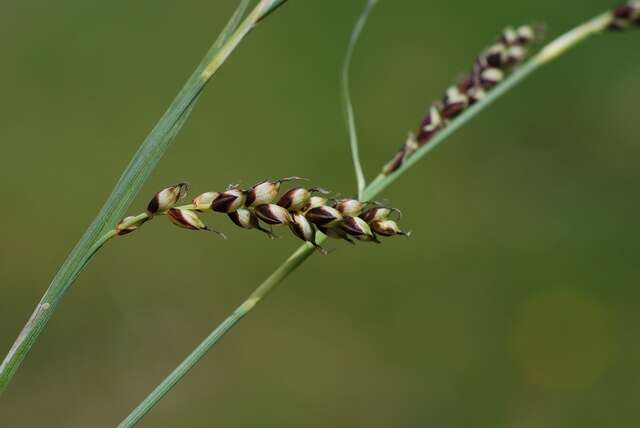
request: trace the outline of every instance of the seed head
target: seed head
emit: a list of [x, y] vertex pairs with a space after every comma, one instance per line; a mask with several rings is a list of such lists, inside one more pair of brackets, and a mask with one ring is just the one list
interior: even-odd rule
[[460, 114], [461, 114], [469, 104], [469, 100], [466, 94], [464, 94], [459, 90], [457, 86], [452, 86], [447, 90], [447, 94], [442, 101], [442, 105], [440, 110], [441, 116], [448, 120], [455, 118]]
[[248, 207], [272, 203], [276, 198], [282, 183], [284, 182], [303, 179], [304, 178], [293, 176], [295, 177], [289, 177], [273, 181], [264, 181], [255, 185], [246, 192], [246, 197], [245, 206]]
[[386, 220], [392, 213], [396, 213], [399, 216], [401, 216], [401, 211], [395, 208], [390, 208], [381, 206], [377, 206], [369, 209], [362, 213], [359, 217], [369, 224], [374, 222]]
[[363, 211], [366, 205], [366, 204], [359, 201], [355, 199], [340, 199], [335, 202], [333, 206], [336, 209], [344, 216], [350, 216], [355, 217], [360, 215]]
[[[420, 147], [425, 145], [461, 114], [470, 106], [485, 98], [492, 89], [503, 81], [507, 73], [512, 72], [514, 68], [525, 60], [527, 53], [527, 48], [540, 37], [539, 32], [535, 27], [526, 25], [515, 29], [511, 27], [504, 30], [497, 43], [486, 49], [478, 56], [470, 72], [455, 85], [449, 88], [441, 101], [435, 103], [423, 120], [415, 137], [411, 136], [394, 156], [383, 168], [382, 173], [388, 175], [398, 170], [411, 155]], [[640, 3], [640, 0], [633, 0], [634, 4]]]
[[434, 106], [432, 106], [422, 122], [417, 137], [414, 137], [411, 133], [409, 138], [413, 138], [419, 145], [423, 145], [431, 139], [442, 127], [444, 125], [442, 117], [438, 109]]
[[507, 51], [506, 46], [502, 43], [497, 43], [489, 48], [480, 56], [479, 61], [483, 66], [494, 67], [500, 67], [504, 65], [506, 57]]
[[174, 207], [179, 200], [185, 197], [188, 191], [189, 187], [187, 183], [180, 183], [166, 188], [157, 193], [149, 203], [147, 209], [147, 213], [151, 216], [158, 213], [164, 213], [169, 209]]
[[329, 192], [320, 188], [313, 188], [309, 189], [298, 187], [290, 190], [283, 194], [279, 200], [278, 205], [292, 212], [296, 212], [303, 211], [311, 205], [312, 198], [318, 198], [314, 200], [316, 204], [322, 200], [323, 202], [318, 205], [323, 205], [326, 203], [326, 199], [319, 197], [313, 197], [312, 194], [317, 192], [325, 194]]
[[284, 208], [278, 205], [272, 204], [265, 204], [263, 205], [259, 205], [255, 207], [255, 212], [259, 219], [263, 220], [265, 223], [273, 225], [288, 224], [291, 222], [291, 216], [288, 211]]
[[289, 225], [290, 229], [293, 233], [295, 235], [303, 241], [311, 243], [317, 249], [324, 254], [327, 254], [326, 250], [324, 250], [321, 246], [317, 244], [315, 239], [316, 235], [316, 230], [314, 226], [307, 220], [304, 214], [300, 213], [293, 213], [291, 216], [292, 220]]
[[122, 236], [132, 232], [136, 230], [150, 218], [148, 217], [142, 220], [137, 220], [136, 216], [128, 216], [123, 219], [117, 224], [115, 228], [117, 236]]
[[213, 202], [221, 194], [218, 192], [207, 192], [199, 195], [193, 199], [192, 203], [195, 207], [195, 209], [199, 211], [203, 211], [211, 208]]
[[506, 53], [505, 62], [506, 65], [509, 66], [515, 65], [522, 62], [526, 55], [526, 50], [522, 46], [516, 45], [509, 48]]
[[503, 33], [501, 37], [501, 42], [508, 46], [510, 46], [518, 42], [518, 34], [515, 29], [511, 27], [507, 27], [503, 32]]
[[237, 188], [233, 188], [219, 194], [213, 201], [211, 205], [212, 210], [217, 212], [228, 213], [236, 211], [245, 203], [245, 195], [243, 191]]
[[517, 33], [518, 38], [517, 42], [520, 46], [524, 46], [530, 44], [534, 42], [538, 36], [542, 36], [543, 29], [539, 27], [537, 32], [532, 26], [528, 25], [524, 25], [518, 28]]
[[498, 83], [504, 79], [504, 73], [500, 69], [496, 68], [488, 68], [481, 72], [479, 78], [479, 82], [482, 88], [486, 90], [489, 90], [496, 86]]
[[326, 205], [329, 201], [325, 198], [320, 196], [312, 196], [309, 201], [309, 206], [305, 208], [308, 210], [314, 208], [315, 208]]
[[229, 218], [237, 225], [245, 229], [256, 229], [261, 231], [266, 234], [274, 240], [275, 236], [271, 231], [266, 229], [261, 226], [257, 217], [252, 211], [246, 208], [240, 208], [236, 211], [228, 214]]
[[329, 228], [338, 224], [343, 220], [343, 216], [339, 211], [332, 207], [326, 206], [319, 206], [310, 209], [305, 213], [306, 217], [309, 221], [317, 226], [321, 226]]
[[358, 217], [344, 217], [340, 227], [348, 234], [352, 236], [357, 240], [366, 241], [379, 242], [377, 238], [373, 232], [368, 224], [362, 219]]
[[172, 208], [167, 211], [167, 215], [170, 221], [177, 226], [189, 230], [199, 230], [210, 231], [216, 233], [226, 240], [226, 236], [222, 233], [209, 228], [202, 221], [194, 211], [180, 208]]
[[398, 235], [403, 235], [408, 236], [408, 233], [403, 232], [394, 220], [385, 220], [375, 221], [371, 223], [371, 227], [375, 233], [386, 237]]
[[640, 26], [640, 1], [636, 0], [631, 0], [619, 6], [613, 11], [611, 25], [610, 23], [609, 29], [614, 30], [625, 30], [633, 24]]

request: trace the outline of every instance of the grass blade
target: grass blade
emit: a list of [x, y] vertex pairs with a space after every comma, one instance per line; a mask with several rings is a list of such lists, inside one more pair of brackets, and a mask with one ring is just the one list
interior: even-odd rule
[[341, 78], [342, 94], [346, 126], [348, 130], [353, 163], [356, 177], [358, 199], [362, 199], [362, 194], [366, 185], [366, 182], [360, 160], [359, 153], [359, 147], [355, 122], [355, 116], [350, 91], [349, 72], [353, 54], [356, 45], [372, 10], [379, 0], [367, 0], [367, 4], [356, 23], [352, 31], [342, 69]]
[[[611, 13], [606, 13], [596, 17], [553, 41], [523, 66], [512, 74], [484, 99], [473, 106], [460, 116], [427, 145], [416, 151], [402, 167], [390, 175], [380, 175], [364, 189], [362, 196], [363, 201], [373, 199], [431, 150], [489, 106], [494, 101], [516, 86], [540, 67], [555, 59], [590, 36], [603, 30], [611, 20]], [[316, 249], [308, 243], [301, 246], [262, 283], [250, 296], [203, 341], [196, 348], [123, 422], [119, 427], [126, 428], [133, 426], [155, 404], [204, 357], [207, 352], [249, 312], [303, 263]], [[319, 233], [316, 243], [321, 244], [327, 237]]]
[[109, 236], [107, 232], [123, 217], [131, 202], [168, 148], [188, 116], [206, 84], [242, 40], [261, 19], [287, 0], [261, 0], [244, 21], [240, 22], [251, 0], [241, 0], [233, 16], [175, 99], [140, 147], [120, 178], [111, 194], [93, 222], [76, 245], [53, 279], [41, 300], [0, 366], [0, 393], [5, 389], [59, 304], [65, 293], [95, 253]]

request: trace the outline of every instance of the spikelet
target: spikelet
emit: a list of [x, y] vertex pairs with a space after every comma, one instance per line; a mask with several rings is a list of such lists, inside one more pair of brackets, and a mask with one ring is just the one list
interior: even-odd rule
[[[203, 222], [199, 214], [210, 212], [227, 214], [231, 221], [240, 228], [260, 231], [272, 238], [276, 237], [271, 230], [271, 226], [287, 226], [294, 236], [311, 245], [324, 255], [329, 253], [317, 243], [318, 230], [332, 239], [344, 240], [352, 244], [356, 241], [379, 242], [378, 235], [386, 237], [405, 234], [397, 224], [400, 214], [399, 210], [383, 206], [375, 202], [365, 202], [350, 198], [331, 199], [315, 194], [319, 193], [325, 195], [330, 192], [318, 187], [310, 188], [296, 187], [286, 191], [278, 200], [278, 195], [282, 183], [302, 179], [296, 176], [282, 179], [261, 181], [247, 190], [243, 190], [237, 186], [230, 186], [223, 192], [211, 191], [202, 193], [195, 197], [190, 205], [176, 206], [178, 201], [186, 196], [188, 186], [184, 183], [168, 187], [157, 193], [148, 205], [146, 212], [137, 216], [128, 216], [117, 224], [114, 230], [114, 235], [125, 235], [136, 230], [147, 221], [155, 216], [166, 215], [169, 221], [182, 229], [214, 232], [226, 239], [225, 235], [212, 229]], [[431, 122], [437, 127], [440, 112], [435, 112]], [[388, 218], [393, 214], [398, 214], [395, 219]]]
[[294, 176], [272, 181], [264, 181], [257, 184], [247, 191], [246, 192], [245, 207], [252, 207], [260, 205], [271, 204], [276, 199], [282, 183], [297, 180], [305, 180], [301, 177]]
[[245, 192], [237, 188], [231, 188], [226, 191], [221, 193], [212, 201], [211, 205], [211, 209], [214, 211], [224, 213], [228, 213], [236, 211], [244, 205], [246, 199]]
[[115, 229], [116, 235], [121, 236], [128, 234], [136, 230], [150, 218], [147, 217], [141, 220], [137, 217], [133, 216], [128, 216], [123, 219], [116, 225]]
[[612, 20], [609, 26], [609, 30], [620, 31], [625, 30], [633, 25], [640, 26], [640, 0], [632, 0], [621, 5], [614, 10], [612, 14]]
[[485, 98], [488, 93], [501, 83], [512, 70], [526, 59], [529, 47], [540, 37], [539, 32], [531, 26], [526, 25], [516, 29], [512, 28], [506, 28], [496, 43], [482, 52], [476, 60], [470, 72], [456, 84], [448, 88], [443, 98], [431, 106], [423, 119], [417, 132], [410, 135], [400, 149], [384, 167], [382, 173], [388, 175], [394, 172], [419, 148], [427, 144], [443, 129], [474, 104]]
[[177, 202], [185, 197], [188, 191], [189, 187], [187, 183], [180, 183], [161, 190], [160, 192], [156, 193], [147, 206], [147, 213], [152, 216], [158, 213], [162, 214], [177, 204]]
[[214, 232], [226, 240], [226, 236], [222, 233], [212, 229], [205, 225], [195, 212], [191, 210], [182, 208], [172, 208], [167, 211], [167, 216], [172, 223], [181, 228], [196, 231], [201, 230]]
[[266, 234], [272, 239], [276, 237], [271, 231], [261, 226], [259, 222], [258, 218], [254, 212], [249, 209], [245, 208], [241, 208], [236, 211], [228, 214], [229, 218], [237, 225], [242, 228], [247, 229], [256, 229]]
[[321, 188], [314, 188], [308, 189], [300, 187], [291, 189], [283, 194], [279, 200], [278, 205], [292, 212], [303, 211], [310, 208], [326, 204], [326, 198], [311, 196], [315, 193], [327, 194], [329, 192]]

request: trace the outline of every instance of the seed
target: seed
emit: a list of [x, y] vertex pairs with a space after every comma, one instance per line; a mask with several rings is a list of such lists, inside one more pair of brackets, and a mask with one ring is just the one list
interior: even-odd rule
[[400, 235], [409, 236], [409, 234], [402, 231], [401, 230], [395, 221], [391, 220], [383, 220], [379, 221], [375, 221], [371, 223], [371, 227], [375, 233], [388, 237], [391, 236]]
[[188, 191], [189, 187], [187, 183], [180, 183], [166, 188], [157, 193], [149, 203], [147, 209], [147, 213], [151, 215], [158, 213], [163, 213], [174, 206], [181, 199], [185, 197]]
[[115, 228], [116, 232], [116, 235], [121, 236], [125, 235], [132, 232], [136, 230], [150, 218], [148, 217], [141, 220], [137, 220], [136, 216], [128, 216], [123, 219], [117, 224]]
[[[299, 188], [294, 188], [286, 192], [278, 201], [278, 205], [292, 212], [296, 212], [305, 210], [311, 205], [312, 193], [316, 192], [325, 194], [329, 192], [320, 188], [313, 188], [309, 189], [298, 187]], [[320, 200], [325, 201], [316, 206], [326, 204], [326, 199], [318, 197], [315, 201], [316, 205]]]
[[489, 68], [481, 72], [479, 80], [481, 85], [484, 90], [489, 90], [496, 86], [498, 83], [504, 79], [504, 73], [500, 69], [496, 68]]
[[522, 62], [526, 55], [526, 50], [521, 46], [516, 45], [509, 48], [506, 55], [505, 64], [509, 66], [512, 66], [521, 62]]
[[192, 203], [195, 207], [195, 209], [199, 211], [203, 211], [211, 208], [213, 201], [221, 194], [218, 192], [207, 192], [197, 196], [197, 197], [193, 199]]
[[343, 217], [341, 213], [334, 208], [327, 206], [319, 206], [310, 209], [305, 213], [306, 217], [309, 221], [317, 226], [321, 226], [329, 228], [336, 225], [342, 221]]
[[487, 93], [482, 87], [472, 87], [466, 92], [469, 98], [469, 104], [472, 105], [479, 101], [480, 101], [486, 97]]
[[341, 225], [341, 226], [344, 231], [358, 240], [365, 241], [379, 242], [377, 238], [373, 232], [368, 224], [362, 219], [358, 217], [345, 217]]
[[359, 201], [355, 199], [341, 199], [336, 201], [332, 206], [339, 211], [342, 215], [355, 217], [360, 215], [363, 211], [366, 205], [366, 204]]
[[451, 86], [447, 91], [446, 95], [442, 101], [442, 106], [440, 110], [440, 113], [444, 118], [449, 120], [454, 118], [461, 114], [468, 105], [469, 101], [467, 96], [465, 94], [461, 93], [457, 86]]
[[518, 44], [522, 45], [526, 45], [531, 43], [535, 41], [536, 37], [536, 32], [531, 26], [527, 25], [522, 25], [524, 26], [519, 27], [517, 31], [518, 40]]
[[514, 44], [518, 41], [518, 33], [511, 27], [507, 27], [504, 31], [501, 37], [501, 40], [505, 45], [510, 46]]
[[359, 217], [369, 224], [373, 222], [385, 220], [389, 217], [390, 214], [395, 212], [400, 218], [401, 214], [401, 211], [395, 208], [390, 208], [381, 206], [377, 206], [369, 209], [360, 215]]
[[245, 200], [245, 195], [243, 191], [237, 188], [232, 188], [218, 195], [213, 201], [211, 205], [212, 210], [217, 212], [228, 213], [236, 211], [244, 204]]
[[244, 208], [240, 208], [236, 211], [228, 214], [229, 218], [237, 225], [245, 229], [256, 229], [261, 231], [268, 235], [272, 239], [277, 238], [271, 231], [266, 229], [261, 226], [257, 217], [251, 210]]
[[482, 54], [480, 59], [481, 63], [485, 64], [491, 67], [501, 67], [504, 63], [506, 58], [506, 54], [505, 45], [501, 43], [498, 43], [488, 49]]
[[212, 229], [205, 225], [195, 212], [190, 210], [178, 208], [171, 208], [167, 213], [169, 220], [174, 224], [182, 228], [190, 230], [201, 230], [210, 231], [216, 233], [226, 240], [226, 236], [222, 233]]
[[255, 212], [258, 217], [265, 222], [272, 225], [289, 224], [291, 221], [291, 217], [288, 211], [284, 208], [278, 205], [272, 204], [263, 204], [255, 207]]
[[246, 196], [245, 207], [251, 207], [266, 204], [271, 204], [276, 198], [282, 183], [284, 182], [296, 180], [304, 180], [300, 177], [294, 176], [272, 181], [264, 181], [255, 185], [246, 192]]
[[410, 133], [410, 140], [412, 136], [413, 139], [417, 141], [419, 145], [423, 145], [431, 139], [433, 135], [439, 131], [442, 128], [443, 124], [442, 116], [436, 107], [432, 106], [429, 111], [429, 112], [422, 121], [418, 135], [415, 137]]
[[406, 148], [404, 144], [403, 144], [398, 152], [394, 155], [392, 159], [386, 163], [382, 170], [383, 175], [388, 175], [398, 170], [402, 165], [407, 157], [406, 154]]
[[327, 251], [317, 244], [315, 240], [316, 235], [316, 231], [314, 226], [307, 220], [304, 214], [298, 213], [294, 213], [292, 216], [292, 220], [289, 226], [292, 232], [298, 237], [302, 240], [310, 243], [323, 254], [327, 254]]
[[314, 208], [315, 208], [326, 205], [328, 201], [326, 198], [319, 196], [312, 196], [309, 201], [309, 206], [308, 204], [307, 210]]

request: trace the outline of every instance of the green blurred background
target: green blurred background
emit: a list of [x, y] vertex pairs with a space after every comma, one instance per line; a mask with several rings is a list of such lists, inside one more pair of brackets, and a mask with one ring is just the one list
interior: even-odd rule
[[[637, 104], [640, 93], [640, 32], [599, 36], [542, 70], [482, 114], [382, 195], [405, 212], [404, 227], [413, 230], [412, 239], [390, 239], [381, 246], [330, 243], [331, 256], [314, 256], [222, 342], [140, 425], [146, 427], [595, 427], [635, 425], [640, 374], [639, 249], [640, 135]], [[230, 0], [141, 1], [4, 1], [0, 18], [0, 84], [1, 198], [4, 202], [0, 252], [0, 350], [4, 356], [55, 272], [104, 201], [128, 161], [222, 27], [237, 3]], [[259, 233], [237, 229], [224, 216], [208, 217], [210, 223], [230, 235], [230, 241], [179, 230], [161, 220], [108, 245], [77, 281], [0, 402], [1, 427], [113, 427], [299, 243], [289, 236], [272, 243]], [[190, 180], [195, 191], [223, 189], [229, 183], [251, 184], [261, 179], [303, 174], [318, 185], [346, 194], [353, 192], [354, 180], [339, 103], [339, 69], [351, 28], [364, 2], [352, 0], [292, 0], [246, 40], [208, 87], [194, 113], [130, 210], [136, 214], [159, 188], [180, 180]], [[610, 1], [446, 2], [411, 0], [387, 0], [376, 9], [357, 50], [351, 75], [366, 174], [371, 178], [417, 124], [425, 107], [459, 76], [506, 25], [544, 20], [551, 37], [614, 5]]]

